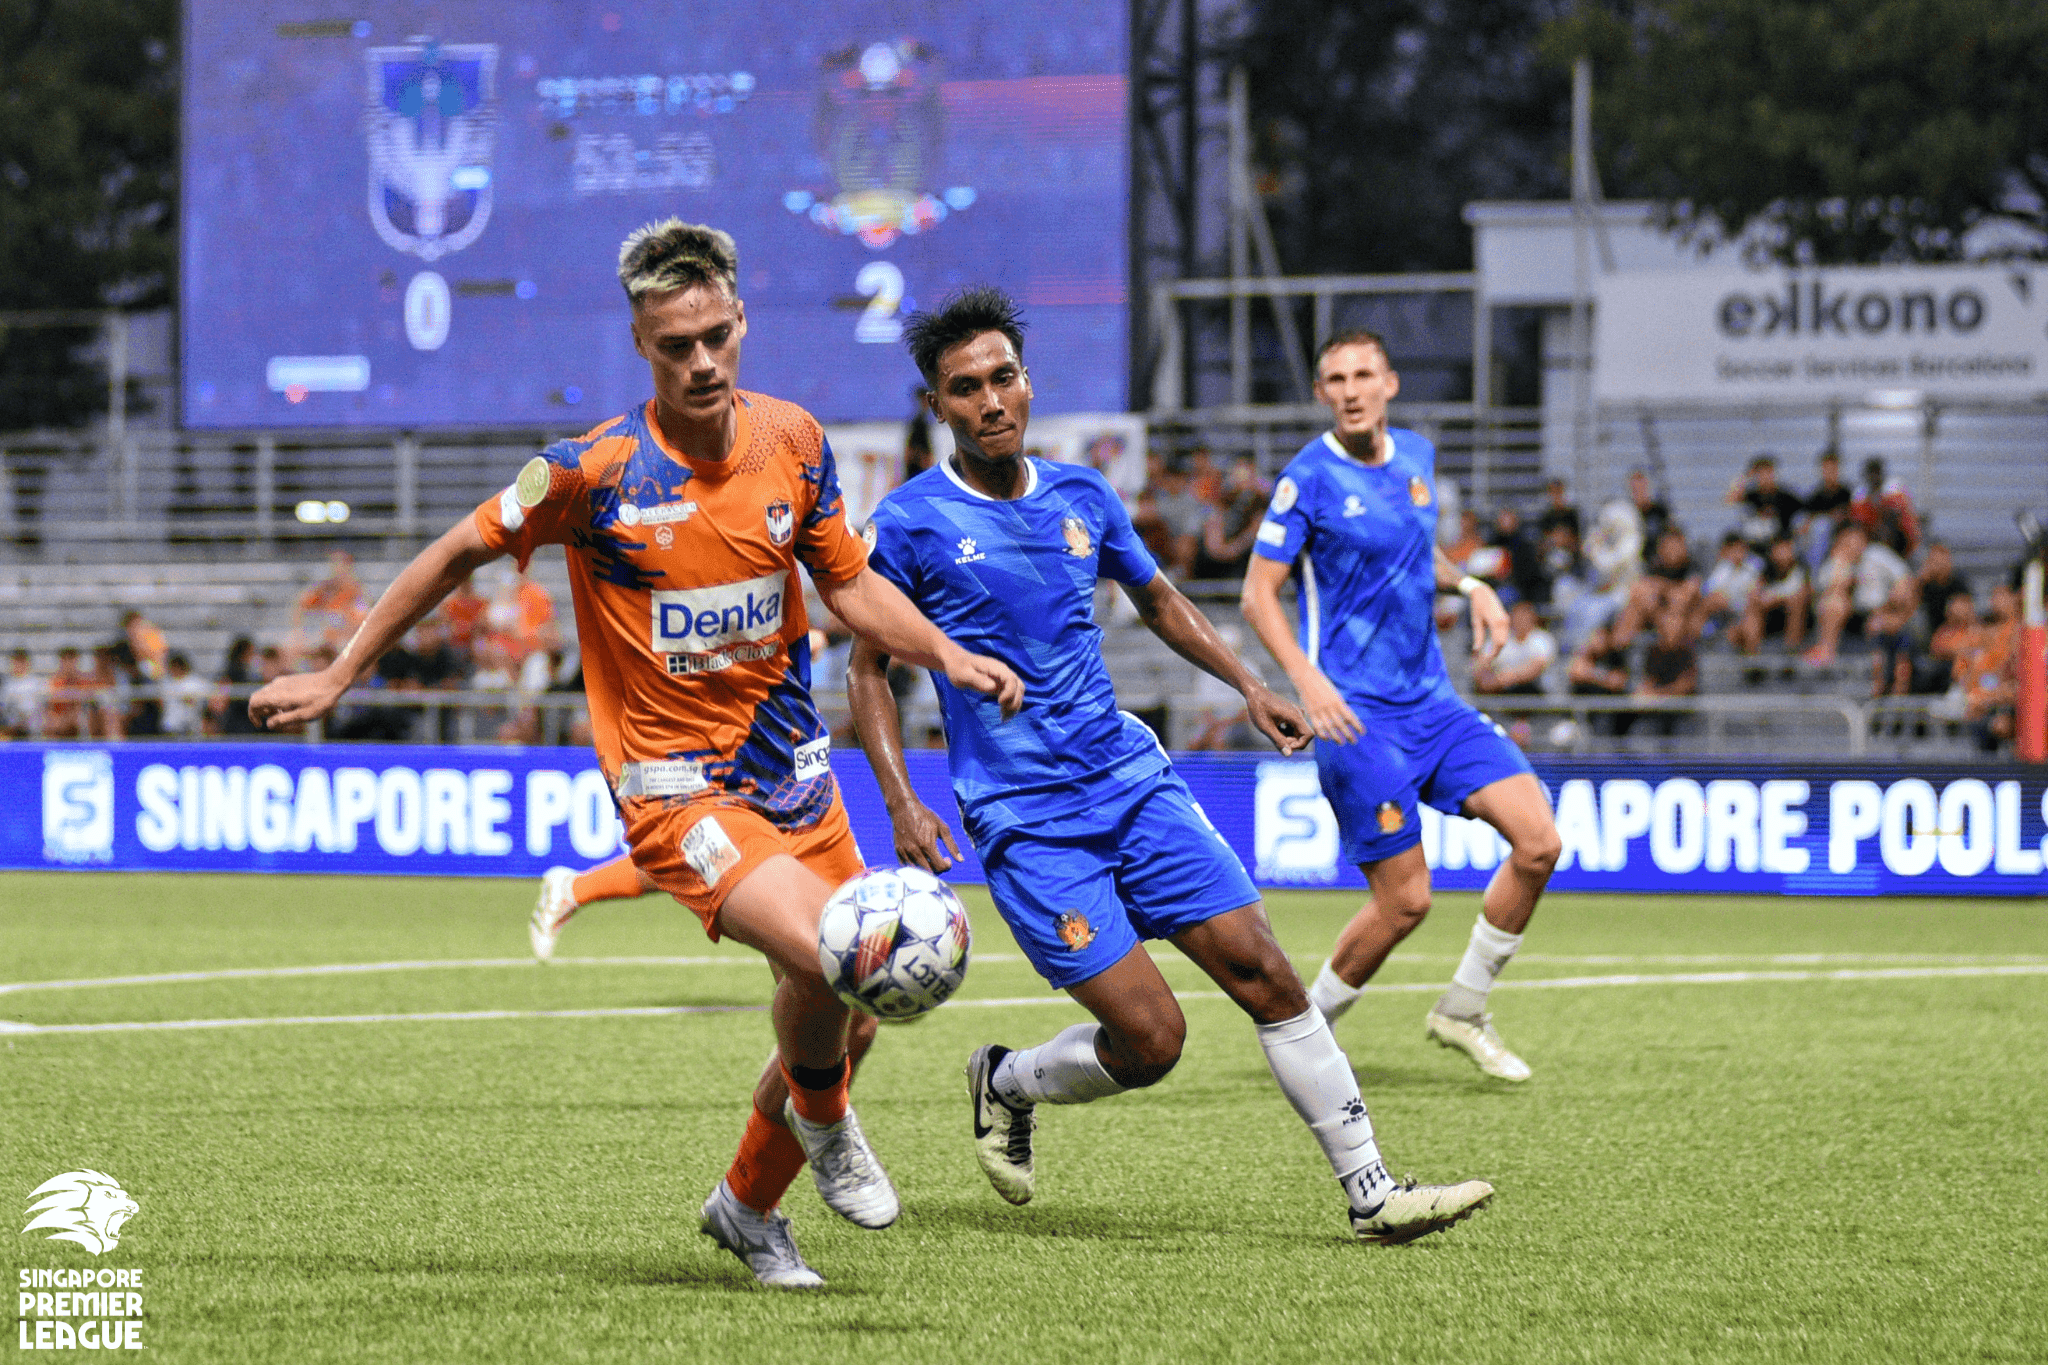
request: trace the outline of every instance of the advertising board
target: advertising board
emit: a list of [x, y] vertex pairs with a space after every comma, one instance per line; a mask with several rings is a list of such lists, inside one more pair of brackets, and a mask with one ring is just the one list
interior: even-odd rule
[[[572, 749], [275, 744], [10, 745], [0, 749], [0, 778], [9, 790], [38, 795], [0, 809], [0, 867], [404, 875], [534, 876], [552, 864], [590, 865], [619, 851], [619, 829], [607, 787], [590, 754]], [[1565, 847], [1552, 884], [1556, 890], [1694, 893], [2048, 895], [2048, 785], [2039, 769], [1676, 759], [1538, 761]], [[1265, 887], [1364, 887], [1360, 873], [1340, 861], [1336, 823], [1309, 762], [1244, 754], [1180, 755], [1177, 764], [1215, 826]], [[1506, 851], [1490, 826], [1423, 808], [1421, 842], [1440, 889], [1482, 888]], [[860, 755], [841, 752], [833, 760], [857, 838], [871, 862], [893, 862], [890, 825], [873, 779]], [[941, 752], [907, 753], [914, 782], [928, 804], [958, 829]], [[950, 878], [978, 883], [982, 869], [969, 854]]]

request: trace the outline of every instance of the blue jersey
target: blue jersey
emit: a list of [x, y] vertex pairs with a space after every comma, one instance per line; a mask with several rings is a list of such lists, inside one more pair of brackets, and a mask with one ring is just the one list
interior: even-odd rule
[[1017, 672], [1024, 686], [1024, 708], [1005, 723], [994, 699], [960, 691], [933, 673], [943, 712], [951, 776], [968, 836], [980, 846], [1011, 830], [1058, 824], [1077, 833], [1115, 815], [1120, 800], [1169, 766], [1149, 728], [1118, 710], [1092, 611], [1098, 575], [1135, 586], [1150, 582], [1158, 567], [1136, 534], [1119, 497], [1095, 470], [1027, 457], [1027, 490], [1016, 500], [992, 499], [968, 487], [946, 462], [911, 479], [882, 500], [867, 531], [871, 567], [902, 589], [921, 612], [962, 648], [1001, 659]]
[[1436, 507], [1433, 445], [1411, 430], [1389, 430], [1391, 453], [1385, 464], [1369, 465], [1348, 454], [1331, 433], [1307, 444], [1284, 469], [1257, 537], [1254, 550], [1262, 557], [1294, 566], [1302, 648], [1349, 702], [1398, 708], [1457, 695], [1446, 671], [1434, 624]]

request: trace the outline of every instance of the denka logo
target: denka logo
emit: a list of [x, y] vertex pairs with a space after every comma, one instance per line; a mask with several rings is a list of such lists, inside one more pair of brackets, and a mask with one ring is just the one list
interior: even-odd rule
[[23, 1232], [52, 1228], [48, 1239], [73, 1241], [97, 1256], [116, 1247], [122, 1227], [140, 1208], [112, 1177], [91, 1169], [60, 1174], [31, 1191], [29, 1211], [33, 1216]]
[[657, 590], [652, 593], [652, 645], [659, 652], [699, 652], [729, 643], [761, 641], [778, 635], [782, 627], [787, 571], [780, 571], [750, 580], [689, 590]]

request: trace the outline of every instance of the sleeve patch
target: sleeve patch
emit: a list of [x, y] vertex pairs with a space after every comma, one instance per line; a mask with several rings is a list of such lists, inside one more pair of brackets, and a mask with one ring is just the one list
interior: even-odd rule
[[499, 514], [505, 530], [509, 533], [516, 533], [523, 527], [527, 511], [517, 498], [517, 485], [506, 487], [501, 494], [499, 500]]
[[1298, 497], [1298, 487], [1291, 478], [1283, 476], [1278, 482], [1271, 499], [1270, 510], [1276, 514], [1284, 514], [1294, 506]]
[[551, 481], [550, 467], [545, 458], [537, 455], [530, 459], [521, 470], [510, 490], [518, 505], [523, 508], [531, 508], [539, 505], [547, 496]]
[[1257, 533], [1257, 540], [1262, 543], [1277, 546], [1284, 545], [1287, 535], [1286, 526], [1271, 520], [1264, 520]]

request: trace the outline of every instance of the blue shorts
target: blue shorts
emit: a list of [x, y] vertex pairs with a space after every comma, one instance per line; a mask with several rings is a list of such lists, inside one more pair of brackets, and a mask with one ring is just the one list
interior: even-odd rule
[[1533, 771], [1524, 754], [1497, 725], [1460, 698], [1449, 697], [1397, 711], [1381, 711], [1355, 706], [1366, 726], [1365, 736], [1349, 745], [1317, 741], [1315, 755], [1321, 788], [1336, 814], [1344, 860], [1354, 865], [1370, 865], [1404, 852], [1421, 841], [1418, 798], [1444, 813], [1459, 814], [1466, 798], [1495, 781]]
[[1008, 830], [978, 850], [996, 906], [1031, 963], [1054, 988], [1063, 989], [1096, 976], [1121, 960], [1143, 938], [1168, 938], [1192, 926], [1262, 899], [1241, 861], [1212, 826], [1179, 776], [1168, 768], [1134, 793], [1108, 830], [1063, 836], [1055, 829]]

